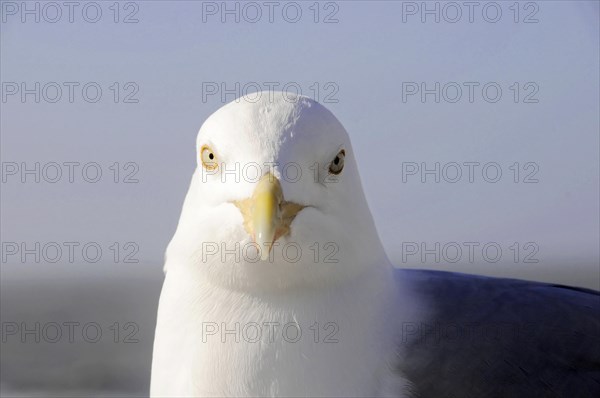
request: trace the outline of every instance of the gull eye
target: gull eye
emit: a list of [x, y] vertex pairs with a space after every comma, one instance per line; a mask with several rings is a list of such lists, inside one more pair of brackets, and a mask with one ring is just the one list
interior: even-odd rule
[[345, 154], [345, 150], [341, 149], [336, 156], [332, 161], [329, 166], [329, 172], [334, 175], [336, 175], [340, 174], [344, 167]]
[[207, 170], [214, 170], [218, 167], [216, 155], [212, 149], [206, 145], [202, 146], [200, 156], [203, 167]]

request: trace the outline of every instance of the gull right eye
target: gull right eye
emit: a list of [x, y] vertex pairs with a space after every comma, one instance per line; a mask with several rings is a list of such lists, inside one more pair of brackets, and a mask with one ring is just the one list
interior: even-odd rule
[[329, 173], [336, 175], [340, 174], [344, 167], [345, 154], [345, 150], [342, 149], [331, 162], [329, 168]]
[[218, 167], [216, 154], [214, 152], [209, 146], [205, 145], [201, 147], [200, 156], [203, 167], [207, 170], [214, 170]]

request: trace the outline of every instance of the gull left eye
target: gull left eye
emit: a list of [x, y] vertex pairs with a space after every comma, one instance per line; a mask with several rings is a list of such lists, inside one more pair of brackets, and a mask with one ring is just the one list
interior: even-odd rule
[[214, 152], [211, 148], [206, 145], [205, 145], [201, 147], [200, 155], [201, 161], [204, 168], [208, 170], [214, 170], [218, 167], [216, 156]]
[[337, 175], [341, 173], [344, 167], [345, 154], [345, 150], [341, 149], [336, 156], [332, 161], [329, 166], [329, 172], [334, 175]]

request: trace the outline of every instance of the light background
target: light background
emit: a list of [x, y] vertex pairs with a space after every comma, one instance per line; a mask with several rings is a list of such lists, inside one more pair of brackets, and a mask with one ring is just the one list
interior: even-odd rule
[[[78, 173], [73, 184], [64, 176], [58, 183], [21, 183], [19, 176], [7, 176], [1, 187], [1, 242], [28, 243], [97, 242], [105, 251], [98, 264], [83, 261], [79, 250], [72, 265], [65, 252], [58, 264], [10, 256], [1, 264], [1, 322], [99, 322], [106, 333], [101, 343], [22, 343], [13, 335], [1, 346], [0, 389], [3, 395], [147, 395], [152, 342], [164, 250], [174, 232], [195, 163], [195, 135], [203, 121], [223, 104], [218, 94], [203, 102], [202, 83], [226, 84], [229, 88], [254, 82], [298, 83], [304, 93], [326, 103], [350, 133], [372, 213], [390, 258], [398, 266], [516, 277], [600, 289], [599, 241], [599, 2], [568, 1], [520, 2], [519, 24], [513, 21], [512, 2], [499, 2], [503, 13], [497, 24], [484, 21], [481, 11], [486, 2], [481, 2], [469, 24], [466, 7], [458, 23], [420, 21], [420, 15], [402, 17], [402, 1], [338, 1], [337, 23], [314, 23], [313, 2], [301, 2], [303, 16], [297, 24], [284, 20], [280, 3], [270, 24], [265, 14], [259, 22], [221, 23], [219, 15], [203, 18], [201, 1], [138, 1], [137, 24], [113, 23], [112, 1], [99, 3], [104, 14], [98, 23], [86, 23], [78, 7], [73, 24], [64, 16], [56, 23], [20, 23], [20, 16], [2, 14], [0, 75], [2, 83], [99, 82], [104, 94], [98, 103], [84, 102], [78, 90], [73, 104], [64, 97], [57, 104], [10, 96], [0, 104], [1, 158], [4, 165], [11, 163], [96, 162], [102, 166], [103, 178], [97, 184], [86, 183]], [[420, 182], [418, 175], [402, 181], [402, 163], [497, 162], [504, 171], [500, 181], [492, 185], [477, 174], [474, 182]], [[402, 101], [402, 82], [441, 82], [497, 82], [504, 91], [497, 103], [487, 103], [478, 91], [472, 104], [464, 94], [459, 103], [420, 101], [417, 96]], [[504, 251], [497, 263], [485, 262], [479, 250], [472, 264], [465, 253], [457, 264], [412, 256], [402, 260], [402, 242], [425, 242], [430, 249], [436, 242], [497, 242]], [[138, 344], [113, 343], [108, 326], [114, 323], [136, 322]], [[109, 247], [114, 242], [136, 242], [138, 264], [114, 263]], [[112, 183], [109, 165], [135, 162], [139, 167], [136, 184]], [[108, 88], [114, 82], [136, 82], [138, 103], [115, 103]], [[510, 164], [536, 162], [538, 184], [513, 183]], [[514, 102], [509, 85], [538, 84], [537, 103]], [[537, 244], [536, 263], [523, 263], [527, 241]], [[329, 82], [337, 86], [336, 104], [325, 100]], [[516, 241], [521, 248], [521, 261], [515, 263], [509, 248]], [[536, 5], [538, 23], [522, 23]], [[320, 3], [320, 18], [335, 9]], [[120, 19], [133, 8], [120, 4]], [[320, 87], [318, 98], [310, 87]]]
[[[301, 3], [302, 17], [298, 23], [285, 22], [282, 5], [275, 8], [274, 23], [269, 23], [266, 6], [258, 23], [243, 21], [235, 23], [234, 16], [204, 15], [202, 2], [138, 1], [137, 23], [113, 23], [112, 2], [100, 2], [103, 14], [99, 23], [86, 23], [77, 7], [72, 24], [64, 14], [59, 22], [20, 23], [19, 16], [7, 15], [2, 27], [2, 82], [60, 82], [99, 82], [104, 92], [99, 103], [86, 103], [77, 90], [74, 104], [67, 101], [65, 91], [59, 103], [35, 103], [30, 95], [24, 104], [16, 95], [2, 103], [2, 162], [25, 162], [99, 162], [104, 173], [101, 183], [65, 182], [65, 175], [59, 183], [21, 184], [18, 176], [8, 176], [2, 187], [2, 242], [100, 242], [105, 249], [112, 241], [139, 243], [138, 259], [150, 268], [160, 267], [164, 250], [173, 233], [195, 163], [194, 137], [203, 120], [221, 105], [220, 94], [203, 101], [202, 83], [224, 84], [231, 89], [251, 83], [297, 83], [305, 94], [324, 101], [331, 81], [339, 90], [327, 105], [348, 129], [352, 139], [370, 206], [389, 257], [398, 265], [512, 276], [599, 288], [598, 157], [599, 143], [598, 2], [538, 2], [537, 23], [515, 23], [512, 2], [501, 2], [502, 16], [497, 23], [486, 22], [482, 15], [483, 3], [475, 9], [474, 22], [469, 24], [466, 6], [458, 23], [436, 22], [431, 14], [423, 24], [419, 14], [402, 16], [403, 2], [338, 2], [337, 23], [314, 23], [313, 2]], [[401, 182], [402, 163], [469, 162], [500, 163], [504, 173], [499, 183], [485, 183], [479, 171], [473, 183], [467, 183], [465, 174], [459, 183], [420, 183], [418, 175]], [[466, 248], [457, 264], [409, 255], [403, 262], [401, 242], [456, 243], [469, 242], [496, 242], [504, 249], [499, 263], [484, 261], [479, 247], [473, 265], [468, 261]], [[431, 94], [423, 104], [416, 95], [402, 102], [402, 82], [480, 83], [473, 103], [468, 102], [466, 88], [459, 103], [434, 102]], [[138, 184], [111, 184], [108, 166], [115, 162], [139, 164]], [[112, 82], [135, 82], [139, 87], [138, 104], [114, 103], [108, 88]], [[510, 164], [534, 162], [539, 166], [536, 184], [513, 183]], [[515, 82], [538, 84], [537, 103], [515, 103], [508, 87]], [[536, 242], [538, 264], [514, 262], [510, 244]], [[488, 104], [481, 95], [481, 85], [495, 81], [504, 89], [500, 102]], [[519, 20], [535, 10], [521, 2]], [[335, 9], [321, 2], [320, 20]], [[2, 267], [21, 262], [18, 256], [10, 256]], [[121, 4], [121, 19], [134, 9]], [[317, 83], [321, 91], [317, 97], [310, 87]], [[30, 268], [19, 263], [18, 270], [27, 273]]]

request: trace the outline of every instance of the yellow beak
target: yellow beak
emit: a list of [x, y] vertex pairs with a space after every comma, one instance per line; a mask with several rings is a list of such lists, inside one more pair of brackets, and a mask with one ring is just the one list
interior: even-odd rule
[[265, 261], [268, 257], [274, 241], [277, 228], [281, 223], [281, 214], [280, 205], [282, 201], [282, 193], [281, 186], [277, 178], [270, 173], [262, 177], [254, 191], [252, 198], [252, 212], [251, 217], [253, 229], [253, 239], [259, 246], [261, 250], [261, 259]]
[[272, 173], [266, 173], [259, 181], [250, 198], [233, 202], [240, 210], [244, 219], [244, 227], [255, 243], [259, 246], [262, 260], [268, 259], [271, 250], [275, 241], [280, 237], [289, 233], [290, 229], [290, 225], [298, 212], [306, 206], [284, 201], [281, 185], [278, 179]]

